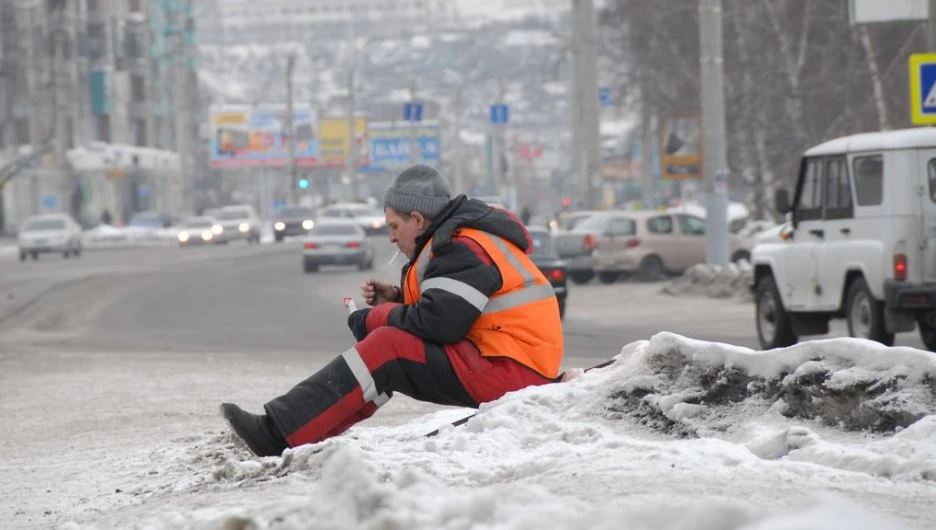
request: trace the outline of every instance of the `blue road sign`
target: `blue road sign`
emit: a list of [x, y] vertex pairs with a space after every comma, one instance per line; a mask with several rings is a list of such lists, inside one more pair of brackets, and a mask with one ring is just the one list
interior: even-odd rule
[[910, 59], [911, 114], [913, 123], [919, 125], [936, 124], [936, 54], [912, 54]]
[[599, 89], [599, 103], [602, 108], [606, 108], [611, 106], [613, 104], [613, 100], [610, 87], [603, 87]]
[[42, 197], [42, 204], [44, 208], [48, 209], [52, 209], [56, 208], [58, 202], [58, 198], [54, 195], [48, 194]]
[[403, 121], [418, 122], [422, 121], [422, 116], [423, 106], [421, 102], [408, 102], [404, 103], [403, 114]]
[[490, 122], [495, 125], [500, 124], [507, 124], [509, 120], [509, 107], [505, 104], [495, 104], [490, 106]]
[[138, 194], [140, 198], [148, 198], [150, 195], [150, 189], [148, 185], [146, 184], [141, 184], [138, 188]]

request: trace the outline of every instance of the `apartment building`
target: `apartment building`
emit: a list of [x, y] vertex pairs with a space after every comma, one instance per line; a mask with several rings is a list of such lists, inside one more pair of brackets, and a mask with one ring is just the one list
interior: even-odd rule
[[118, 221], [143, 208], [180, 209], [185, 206], [187, 187], [186, 163], [191, 163], [188, 147], [197, 134], [198, 122], [192, 112], [197, 104], [196, 48], [193, 0], [0, 0], [0, 131], [0, 186], [4, 220], [13, 225], [24, 216], [49, 211], [67, 211], [89, 224], [106, 208]]

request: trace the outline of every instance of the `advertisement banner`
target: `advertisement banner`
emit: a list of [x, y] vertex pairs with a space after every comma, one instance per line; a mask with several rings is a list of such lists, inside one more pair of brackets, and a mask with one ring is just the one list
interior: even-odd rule
[[[385, 172], [396, 172], [410, 165], [410, 143], [411, 129], [408, 124], [397, 122], [377, 122], [369, 124], [364, 144], [368, 146], [367, 150], [369, 158], [367, 165], [360, 169], [364, 172], [374, 173]], [[437, 122], [426, 121], [419, 124], [416, 128], [416, 136], [419, 154], [416, 162], [434, 165], [439, 165], [440, 148], [439, 131]]]
[[[321, 119], [319, 123], [319, 162], [316, 167], [344, 167], [350, 150], [348, 117], [330, 117]], [[355, 137], [358, 147], [358, 166], [366, 166], [369, 159], [368, 144], [366, 140], [368, 125], [366, 117], [356, 116], [354, 121]]]
[[662, 176], [662, 180], [692, 180], [701, 179], [703, 175], [703, 164], [701, 126], [701, 120], [698, 115], [692, 116], [671, 116], [662, 118], [660, 136]]
[[[211, 165], [216, 168], [237, 167], [286, 167], [288, 153], [286, 109], [285, 105], [263, 105], [254, 107], [242, 106], [217, 106], [211, 108], [211, 123], [212, 133], [210, 151]], [[319, 167], [319, 144], [317, 119], [311, 108], [299, 106], [294, 109], [293, 115], [295, 139], [295, 156], [298, 167]]]

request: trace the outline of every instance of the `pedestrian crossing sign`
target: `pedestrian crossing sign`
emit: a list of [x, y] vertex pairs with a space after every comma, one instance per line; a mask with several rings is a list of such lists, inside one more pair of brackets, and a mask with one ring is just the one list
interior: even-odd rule
[[911, 108], [912, 122], [917, 125], [927, 125], [936, 124], [936, 52], [927, 54], [913, 54], [910, 58], [910, 72]]

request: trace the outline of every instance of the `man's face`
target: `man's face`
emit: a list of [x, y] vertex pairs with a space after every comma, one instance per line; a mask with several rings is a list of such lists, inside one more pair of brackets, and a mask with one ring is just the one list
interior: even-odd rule
[[414, 212], [408, 216], [402, 215], [391, 208], [385, 207], [385, 214], [386, 223], [390, 230], [389, 235], [390, 241], [396, 244], [403, 254], [412, 260], [416, 245], [416, 240], [428, 227], [428, 220], [418, 212]]

